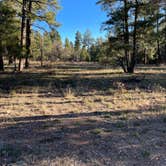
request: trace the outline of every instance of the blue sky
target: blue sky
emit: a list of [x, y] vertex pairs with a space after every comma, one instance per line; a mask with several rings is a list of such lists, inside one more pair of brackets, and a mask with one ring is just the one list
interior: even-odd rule
[[78, 30], [82, 33], [83, 33], [88, 29], [92, 32], [92, 36], [96, 38], [101, 36], [105, 36], [105, 32], [101, 32], [100, 27], [101, 29], [101, 24], [106, 20], [106, 16], [105, 14], [101, 9], [99, 5], [96, 5], [96, 1], [98, 0], [60, 0], [60, 4], [62, 8], [58, 13], [57, 17], [57, 21], [62, 24], [58, 29], [61, 35], [63, 40], [67, 37], [72, 41], [74, 41], [76, 31]]

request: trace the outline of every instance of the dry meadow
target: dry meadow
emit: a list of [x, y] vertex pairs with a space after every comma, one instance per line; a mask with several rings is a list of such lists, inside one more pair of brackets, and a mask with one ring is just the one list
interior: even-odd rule
[[14, 73], [8, 68], [6, 72], [0, 73], [0, 165], [4, 166], [8, 165], [17, 166], [80, 166], [166, 166], [166, 65], [156, 66], [137, 66], [135, 74], [124, 74], [121, 69], [107, 66], [104, 67], [98, 64], [86, 63], [58, 63], [47, 64], [41, 69], [37, 63], [33, 63], [31, 68], [20, 73]]

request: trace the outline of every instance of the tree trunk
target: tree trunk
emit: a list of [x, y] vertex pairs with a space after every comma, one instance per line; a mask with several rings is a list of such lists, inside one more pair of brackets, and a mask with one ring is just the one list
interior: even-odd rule
[[40, 57], [41, 64], [41, 67], [43, 67], [43, 37], [41, 37], [40, 46], [41, 59]]
[[[158, 60], [158, 64], [162, 63], [161, 62], [161, 58], [160, 49], [160, 42], [158, 36], [157, 38], [157, 50]], [[157, 36], [159, 33], [159, 19], [157, 15]]]
[[[164, 39], [165, 39], [163, 47], [163, 51], [161, 63], [166, 63], [166, 8], [164, 12], [165, 15], [164, 20], [165, 21], [164, 32], [163, 30], [164, 34], [162, 35], [164, 35]], [[166, 1], [164, 5], [166, 6]]]
[[148, 61], [148, 58], [146, 54], [146, 49], [144, 49], [144, 64], [146, 65]]
[[127, 68], [128, 68], [129, 58], [129, 48], [128, 50], [129, 42], [129, 32], [128, 17], [128, 10], [129, 10], [127, 6], [128, 6], [128, 1], [126, 0], [124, 0], [124, 37], [125, 51], [124, 49], [125, 53], [126, 67]]
[[31, 37], [30, 39], [31, 33], [31, 15], [32, 5], [32, 1], [30, 0], [28, 4], [28, 16], [26, 24], [26, 53], [25, 64], [25, 68], [28, 68], [29, 66], [29, 59], [31, 51], [30, 52], [31, 41]]
[[123, 59], [119, 59], [120, 65], [122, 68], [125, 74], [126, 72], [127, 74], [126, 66], [124, 64], [124, 59], [122, 58]]
[[2, 52], [0, 52], [0, 71], [4, 71], [4, 64], [3, 59]]
[[1, 38], [0, 41], [0, 71], [4, 71], [4, 65], [3, 58], [2, 49]]
[[14, 71], [17, 71], [17, 65], [16, 60], [16, 56], [14, 56]]
[[43, 67], [43, 49], [41, 49], [41, 67]]
[[137, 47], [136, 49], [137, 45], [137, 25], [138, 11], [139, 3], [138, 5], [138, 0], [135, 0], [135, 9], [134, 24], [133, 39], [133, 52], [131, 56], [129, 68], [128, 66], [128, 72], [130, 73], [134, 73], [134, 70], [136, 62], [136, 55]]
[[8, 61], [8, 65], [14, 64], [13, 63], [13, 57], [11, 56], [10, 55]]
[[19, 58], [19, 62], [18, 71], [22, 71], [23, 68], [22, 63], [22, 55], [24, 54], [23, 51], [24, 53], [23, 47], [24, 49], [24, 37], [25, 33], [24, 35], [25, 31], [25, 27], [26, 15], [26, 0], [22, 0], [22, 13], [21, 28], [21, 39], [20, 43], [22, 50], [22, 52]]
[[134, 70], [136, 62], [136, 58], [137, 44], [137, 26], [138, 12], [138, 6], [139, 8], [138, 0], [135, 0], [135, 9], [134, 20], [134, 24], [133, 39], [133, 50], [132, 54], [129, 54], [127, 69], [127, 72], [130, 73], [134, 73]]

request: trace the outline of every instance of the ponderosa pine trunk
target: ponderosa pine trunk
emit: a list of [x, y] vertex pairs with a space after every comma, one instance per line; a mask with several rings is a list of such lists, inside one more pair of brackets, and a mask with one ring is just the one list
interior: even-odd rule
[[128, 1], [126, 0], [124, 0], [124, 37], [125, 51], [124, 49], [125, 54], [126, 68], [126, 70], [124, 66], [123, 68], [124, 72], [128, 72], [129, 57], [129, 48], [128, 50], [129, 42], [129, 31], [128, 16]]
[[148, 58], [146, 53], [146, 49], [144, 49], [144, 64], [146, 65], [148, 62]]
[[24, 50], [24, 42], [25, 28], [26, 14], [26, 0], [22, 0], [22, 13], [21, 28], [21, 37], [20, 41], [21, 39], [20, 44], [22, 51], [22, 52], [19, 58], [19, 60], [18, 71], [22, 71], [23, 68], [22, 63], [22, 56], [24, 53], [23, 54]]
[[4, 65], [2, 53], [0, 53], [0, 71], [4, 71]]
[[[162, 63], [161, 62], [161, 58], [160, 47], [160, 40], [158, 36], [157, 38], [157, 52], [158, 60], [158, 64]], [[159, 13], [158, 11], [157, 16], [157, 25], [156, 23], [157, 29], [157, 36], [159, 33], [159, 15], [158, 17]]]
[[[165, 59], [164, 57], [166, 63], [166, 23], [165, 25]], [[166, 8], [165, 10], [165, 23], [166, 21]]]
[[4, 71], [4, 65], [3, 58], [2, 49], [1, 38], [0, 41], [0, 71]]
[[32, 5], [32, 1], [30, 0], [29, 1], [27, 9], [28, 7], [28, 15], [26, 23], [26, 51], [25, 64], [25, 68], [28, 68], [29, 66], [29, 59], [31, 51], [30, 52], [31, 41], [31, 37], [30, 39], [31, 33], [31, 15]]
[[43, 46], [43, 35], [40, 40], [40, 50], [41, 58], [40, 56], [41, 67], [43, 67], [43, 53], [44, 55]]
[[133, 51], [130, 64], [128, 71], [130, 73], [134, 73], [134, 70], [136, 62], [136, 58], [137, 48], [136, 49], [137, 45], [137, 25], [138, 11], [139, 3], [138, 5], [138, 0], [135, 0], [135, 11], [134, 20], [134, 24], [133, 39]]

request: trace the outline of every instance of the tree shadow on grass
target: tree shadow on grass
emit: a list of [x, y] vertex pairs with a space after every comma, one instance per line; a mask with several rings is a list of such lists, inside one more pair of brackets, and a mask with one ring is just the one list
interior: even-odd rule
[[164, 165], [166, 156], [165, 149], [165, 136], [166, 130], [165, 126], [166, 120], [166, 115], [164, 114], [158, 115], [163, 109], [161, 105], [161, 109], [155, 110], [151, 109], [145, 111], [153, 114], [156, 111], [156, 116], [147, 116], [142, 118], [138, 118], [143, 111], [141, 110], [126, 110], [118, 112], [97, 112], [76, 114], [76, 113], [60, 115], [48, 116], [22, 117], [18, 117], [11, 119], [5, 119], [1, 118], [0, 137], [0, 164], [11, 164], [21, 160], [30, 164], [27, 160], [30, 156], [36, 159], [36, 162], [46, 159], [52, 160], [56, 158], [63, 158], [67, 157], [72, 158], [76, 156], [78, 160], [88, 165], [117, 165], [120, 161], [122, 165], [134, 165], [132, 164], [141, 165]]
[[165, 73], [157, 74], [140, 74], [136, 76], [130, 75], [126, 76], [122, 74], [117, 76], [113, 74], [109, 76], [110, 75], [105, 76], [104, 74], [99, 76], [95, 76], [91, 77], [83, 77], [83, 74], [78, 75], [65, 78], [66, 77], [59, 78], [55, 76], [51, 75], [47, 73], [20, 73], [22, 74], [9, 75], [5, 75], [3, 78], [1, 75], [0, 82], [0, 88], [2, 93], [9, 93], [13, 90], [19, 91], [23, 91], [31, 93], [36, 89], [38, 88], [39, 89], [39, 93], [51, 91], [56, 95], [61, 96], [61, 91], [64, 89], [69, 88], [69, 87], [79, 91], [80, 95], [87, 92], [89, 93], [95, 91], [103, 92], [107, 91], [111, 88], [117, 90], [118, 87], [114, 86], [115, 81], [116, 82], [122, 82], [127, 89], [132, 89], [139, 88], [144, 90], [148, 90], [148, 86], [152, 88], [156, 85], [163, 87], [161, 88], [166, 88], [166, 81], [165, 79], [166, 75]]
[[144, 71], [148, 70], [161, 71], [165, 71], [166, 69], [165, 65], [139, 65], [141, 66], [137, 66], [136, 69], [139, 70], [146, 70]]
[[[63, 64], [59, 63], [61, 64], [52, 64], [54, 65], [49, 64], [42, 66], [44, 67], [39, 66], [35, 66], [36, 69], [54, 69], [52, 68], [57, 69], [63, 71], [63, 70], [67, 70], [73, 72], [71, 71], [75, 72], [73, 71], [78, 71], [93, 70], [91, 71], [95, 70], [99, 70], [106, 69], [106, 67], [101, 65], [97, 63], [85, 63], [87, 62], [83, 63], [77, 62], [78, 63], [74, 62], [76, 63], [69, 62], [71, 63], [65, 62]], [[107, 67], [110, 68], [112, 67]]]

